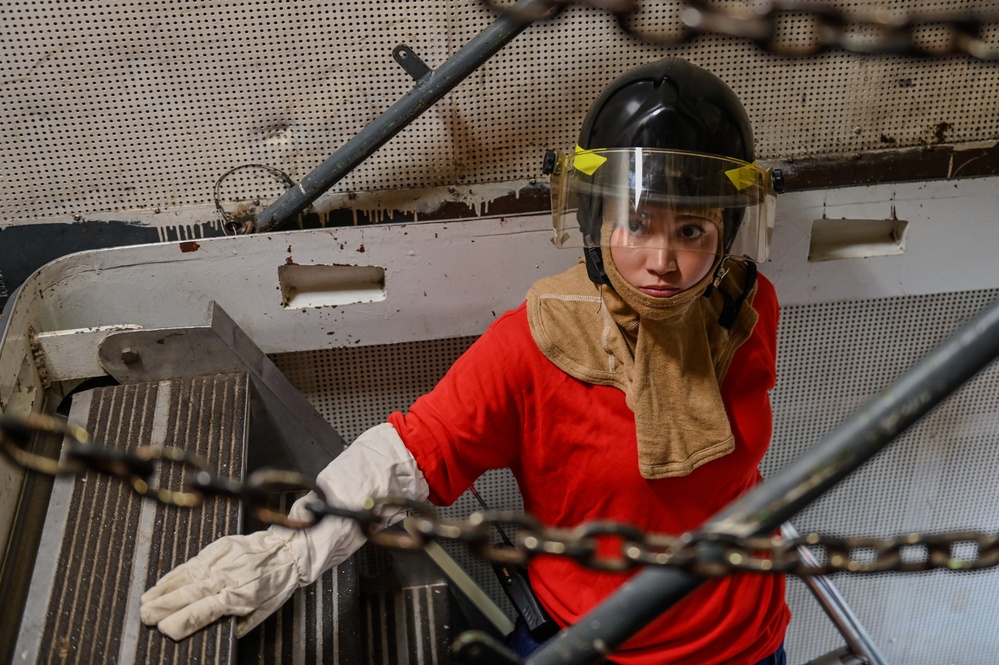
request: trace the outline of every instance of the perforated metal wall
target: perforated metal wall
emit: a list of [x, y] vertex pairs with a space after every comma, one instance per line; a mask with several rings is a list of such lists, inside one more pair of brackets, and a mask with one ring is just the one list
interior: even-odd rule
[[[778, 386], [773, 394], [776, 436], [762, 467], [765, 475], [773, 472], [807, 449], [849, 415], [869, 395], [882, 389], [960, 324], [999, 295], [999, 290], [993, 290], [783, 307], [779, 338]], [[793, 520], [799, 530], [844, 535], [892, 536], [911, 531], [999, 530], [999, 485], [994, 483], [999, 457], [999, 368], [992, 367], [968, 384], [875, 459]], [[901, 575], [837, 576], [833, 580], [890, 662], [909, 665], [976, 664], [992, 662], [999, 647], [999, 574], [994, 570], [972, 573], [939, 572]], [[432, 386], [473, 339], [460, 339], [278, 355], [274, 361], [348, 440], [380, 421], [392, 410], [403, 409]], [[845, 644], [801, 582], [790, 579], [788, 597], [794, 614], [787, 644], [791, 663], [802, 663]], [[492, 507], [522, 509], [514, 481], [506, 471], [485, 476], [476, 486]], [[458, 548], [450, 550], [507, 612], [511, 611], [489, 568]], [[446, 514], [461, 518], [479, 508], [468, 492]]]
[[[779, 333], [778, 383], [773, 395], [775, 422], [774, 442], [761, 467], [766, 476], [803, 452], [842, 421], [868, 396], [880, 391], [963, 322], [999, 296], [997, 289], [790, 307], [783, 309]], [[999, 528], [999, 485], [995, 482], [999, 456], [999, 366], [992, 366], [977, 376], [874, 459], [792, 520], [798, 530], [843, 535], [889, 537], [915, 531], [933, 533], [963, 530], [994, 532]], [[999, 571], [990, 570], [969, 573], [937, 572], [899, 575], [835, 576], [833, 580], [891, 663], [926, 665], [945, 663], [965, 664], [994, 662], [999, 642]], [[803, 662], [843, 644], [802, 583], [791, 579], [788, 597], [795, 615], [788, 637], [793, 662]]]
[[[0, 222], [118, 211], [163, 211], [211, 204], [215, 182], [239, 165], [260, 164], [281, 170], [297, 181], [409, 90], [414, 83], [389, 55], [396, 44], [408, 43], [430, 67], [437, 67], [493, 20], [477, 0], [381, 0], [198, 2], [100, 0], [77, 2], [53, 1], [0, 3], [4, 37], [0, 53]], [[685, 47], [664, 49], [626, 36], [609, 15], [593, 8], [574, 7], [552, 22], [532, 26], [333, 189], [339, 192], [518, 182], [538, 177], [545, 148], [571, 148], [586, 107], [609, 80], [631, 66], [667, 55], [681, 55], [716, 72], [742, 96], [755, 126], [760, 156], [774, 160], [891, 147], [994, 141], [999, 135], [999, 66], [959, 57], [925, 61], [832, 53], [814, 58], [775, 57], [744, 41], [718, 36], [703, 37]], [[219, 194], [225, 199], [270, 199], [284, 188], [260, 169], [237, 171]], [[961, 10], [990, 6], [990, 2], [950, 0], [829, 1], [845, 10], [875, 5], [890, 10]], [[669, 34], [678, 24], [681, 1], [646, 2], [636, 26]], [[782, 37], [789, 42], [811, 39], [812, 22], [789, 18]], [[943, 38], [927, 28], [924, 42]]]

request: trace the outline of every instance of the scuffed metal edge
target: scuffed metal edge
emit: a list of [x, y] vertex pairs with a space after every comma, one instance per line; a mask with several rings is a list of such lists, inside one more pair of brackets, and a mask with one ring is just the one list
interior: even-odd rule
[[770, 165], [783, 171], [787, 191], [796, 191], [888, 183], [982, 177], [999, 174], [999, 141], [989, 141], [970, 144], [946, 145], [942, 144], [911, 148], [871, 151], [839, 155], [809, 156], [787, 159]]

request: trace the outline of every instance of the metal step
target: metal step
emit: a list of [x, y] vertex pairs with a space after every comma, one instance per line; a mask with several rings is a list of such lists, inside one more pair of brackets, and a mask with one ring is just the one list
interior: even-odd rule
[[359, 609], [356, 570], [353, 557], [325, 573], [313, 584], [297, 591], [290, 600], [256, 629], [238, 641], [237, 662], [243, 665], [354, 665], [362, 662]]
[[[422, 554], [385, 552], [368, 545], [365, 558], [352, 557], [306, 588], [300, 589], [286, 605], [237, 644], [234, 619], [223, 620], [177, 643], [139, 622], [139, 597], [162, 576], [218, 537], [241, 532], [243, 506], [237, 501], [210, 496], [197, 508], [181, 508], [142, 498], [122, 479], [96, 471], [56, 478], [20, 629], [14, 662], [71, 664], [190, 663], [218, 664], [249, 663], [304, 665], [312, 663], [408, 665], [449, 663], [454, 626], [453, 595], [442, 573]], [[250, 378], [243, 372], [96, 388], [74, 396], [69, 420], [85, 427], [99, 446], [131, 454], [144, 445], [174, 445], [204, 457], [215, 475], [239, 479], [245, 476], [251, 395]], [[170, 490], [182, 491], [197, 470], [173, 463], [160, 464], [153, 485]], [[359, 585], [358, 560], [366, 566], [364, 593]], [[285, 508], [295, 496], [284, 497]]]
[[[296, 665], [312, 663], [406, 665], [451, 663], [451, 639], [464, 627], [497, 630], [424, 553], [398, 553], [351, 557], [307, 588], [300, 589], [287, 604], [237, 644], [233, 619], [224, 620], [178, 643], [141, 624], [138, 616], [140, 595], [168, 571], [220, 536], [263, 527], [244, 517], [238, 501], [211, 497], [194, 510], [167, 506], [140, 497], [123, 480], [93, 471], [82, 476], [56, 478], [18, 636], [15, 663], [259, 663]], [[70, 420], [85, 427], [99, 445], [129, 453], [148, 444], [175, 446], [208, 459], [212, 474], [237, 479], [265, 464], [315, 474], [343, 449], [343, 440], [221, 308], [212, 303], [205, 327], [132, 331], [110, 335], [100, 344], [101, 363], [120, 385], [81, 392], [73, 397]], [[182, 490], [196, 470], [165, 462], [154, 484], [170, 490]], [[359, 569], [366, 560], [391, 561], [387, 568], [365, 574], [363, 586]], [[296, 497], [290, 492], [283, 497], [286, 505]]]
[[[241, 506], [236, 502], [212, 497], [194, 509], [177, 508], [141, 498], [124, 480], [95, 472], [56, 478], [15, 653], [15, 662], [60, 663], [233, 663], [234, 623], [230, 620], [213, 625], [188, 640], [177, 643], [142, 625], [138, 616], [140, 595], [160, 576], [220, 536], [239, 532]], [[101, 388], [75, 395], [69, 420], [85, 426], [100, 445], [131, 454], [144, 444], [174, 445], [208, 459], [211, 470], [220, 476], [239, 478], [243, 474], [246, 442], [248, 377], [244, 372]], [[161, 487], [181, 491], [195, 471], [176, 464], [163, 464], [154, 483]]]

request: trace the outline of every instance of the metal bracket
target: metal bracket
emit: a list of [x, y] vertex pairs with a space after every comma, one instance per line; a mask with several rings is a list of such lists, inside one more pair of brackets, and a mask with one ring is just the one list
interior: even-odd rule
[[267, 466], [289, 469], [314, 476], [345, 448], [344, 440], [219, 305], [211, 302], [207, 325], [172, 329], [147, 329], [112, 333], [103, 339], [98, 350], [99, 361], [106, 372], [121, 383], [157, 381], [170, 378], [239, 372], [247, 372], [251, 378], [250, 413], [254, 425], [250, 431], [247, 466], [248, 471]]
[[397, 63], [417, 82], [432, 71], [411, 48], [404, 44], [400, 44], [393, 49], [392, 54]]

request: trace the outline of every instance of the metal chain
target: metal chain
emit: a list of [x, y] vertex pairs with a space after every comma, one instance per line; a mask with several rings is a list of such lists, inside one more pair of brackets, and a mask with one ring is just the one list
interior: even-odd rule
[[[649, 0], [547, 0], [521, 7], [496, 0], [479, 0], [494, 12], [524, 23], [554, 19], [573, 4], [606, 10], [614, 15], [622, 30], [641, 41], [667, 47], [684, 45], [702, 34], [713, 34], [749, 40], [767, 52], [785, 56], [810, 56], [834, 50], [870, 55], [878, 54], [920, 57], [944, 57], [960, 55], [988, 61], [999, 61], [999, 9], [994, 7], [961, 11], [927, 12], [913, 11], [905, 13], [875, 8], [849, 10], [811, 0], [773, 0], [740, 4], [710, 2], [706, 0], [678, 0], [668, 3]], [[641, 27], [643, 10], [675, 7], [676, 23], [653, 30]]]
[[[146, 446], [131, 454], [93, 446], [85, 429], [38, 413], [24, 417], [0, 416], [0, 453], [24, 468], [50, 475], [76, 475], [91, 470], [124, 479], [139, 494], [166, 504], [187, 508], [198, 506], [210, 495], [240, 499], [260, 522], [307, 529], [328, 515], [356, 521], [374, 544], [405, 550], [423, 549], [429, 542], [444, 540], [462, 543], [478, 556], [493, 563], [522, 564], [537, 555], [565, 556], [588, 568], [605, 571], [625, 571], [642, 566], [674, 566], [699, 576], [722, 576], [744, 571], [805, 576], [837, 573], [912, 572], [937, 569], [976, 570], [999, 565], [999, 535], [967, 531], [938, 534], [913, 533], [893, 538], [839, 538], [812, 533], [790, 539], [774, 537], [738, 537], [722, 533], [696, 532], [678, 536], [647, 534], [632, 525], [611, 521], [594, 521], [572, 529], [546, 528], [532, 516], [510, 511], [476, 512], [463, 521], [437, 517], [429, 505], [401, 497], [369, 498], [360, 509], [331, 505], [311, 478], [291, 471], [261, 470], [240, 481], [212, 476], [204, 459], [175, 447]], [[194, 478], [183, 492], [152, 487], [157, 462], [183, 464], [195, 470]], [[313, 490], [317, 499], [306, 506], [311, 518], [298, 521], [272, 508], [281, 491]], [[66, 439], [58, 460], [28, 451], [34, 433], [57, 434]], [[384, 508], [409, 510], [407, 531], [380, 531]], [[493, 528], [514, 526], [517, 530], [514, 547], [493, 544]]]

